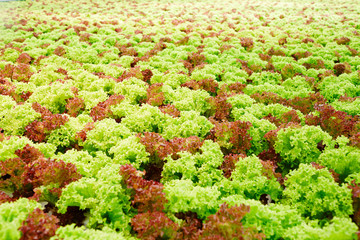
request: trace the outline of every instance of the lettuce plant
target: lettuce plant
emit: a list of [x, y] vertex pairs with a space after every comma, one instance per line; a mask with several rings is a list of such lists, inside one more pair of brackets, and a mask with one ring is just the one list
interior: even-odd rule
[[299, 168], [290, 172], [287, 176], [287, 180], [285, 182], [285, 189], [283, 193], [283, 198], [282, 203], [295, 207], [304, 217], [308, 217], [311, 219], [325, 219], [327, 218], [332, 219], [335, 217], [344, 217], [352, 214], [353, 210], [351, 196], [351, 191], [345, 186], [339, 186], [335, 181], [330, 172], [326, 168], [322, 169], [317, 169], [308, 164], [300, 164]]

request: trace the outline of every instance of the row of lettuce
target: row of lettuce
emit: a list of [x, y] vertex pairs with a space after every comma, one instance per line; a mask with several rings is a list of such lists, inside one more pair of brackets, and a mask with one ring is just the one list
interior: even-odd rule
[[[224, 8], [216, 8], [207, 1], [162, 3], [119, 3], [115, 5], [104, 1], [84, 2], [79, 5], [36, 1], [5, 5], [16, 20], [0, 28], [0, 239], [286, 239], [358, 239], [360, 219], [360, 59], [359, 54], [360, 44], [358, 15], [348, 8], [355, 3], [348, 1], [332, 11], [333, 2], [311, 3], [282, 3], [272, 7], [272, 0], [265, 9], [262, 2], [229, 4], [219, 3]], [[146, 14], [150, 6], [153, 14]]]
[[[18, 229], [29, 213], [36, 208], [44, 208], [40, 203], [44, 201], [56, 206], [58, 212], [63, 214], [71, 207], [78, 207], [86, 212], [88, 229], [108, 229], [104, 232], [91, 233], [94, 230], [86, 230], [84, 234], [106, 234], [112, 234], [114, 238], [130, 233], [130, 221], [135, 228], [134, 216], [150, 217], [144, 213], [166, 213], [167, 221], [180, 226], [188, 223], [176, 217], [178, 213], [196, 213], [198, 219], [203, 220], [217, 212], [223, 202], [231, 206], [243, 204], [250, 206], [250, 212], [245, 215], [242, 221], [245, 227], [255, 227], [271, 239], [284, 237], [292, 239], [303, 239], [312, 238], [327, 239], [331, 238], [352, 239], [358, 228], [348, 216], [353, 214], [357, 198], [352, 199], [352, 191], [358, 190], [359, 176], [358, 162], [360, 149], [346, 146], [346, 138], [338, 138], [339, 148], [330, 147], [331, 137], [317, 127], [304, 126], [299, 128], [290, 128], [280, 132], [275, 146], [283, 158], [282, 164], [291, 165], [293, 170], [287, 174], [282, 186], [272, 168], [268, 169], [256, 155], [242, 158], [236, 163], [230, 177], [226, 178], [220, 168], [224, 160], [224, 156], [218, 144], [206, 139], [196, 153], [179, 152], [176, 161], [168, 154], [163, 167], [161, 183], [142, 179], [142, 173], [135, 169], [159, 158], [150, 155], [136, 137], [124, 137], [108, 134], [102, 138], [96, 138], [99, 147], [105, 149], [95, 149], [93, 144], [80, 151], [71, 149], [64, 154], [54, 154], [55, 146], [49, 143], [35, 144], [26, 138], [12, 137], [1, 142], [2, 156], [11, 157], [1, 163], [1, 167], [8, 177], [0, 182], [3, 189], [14, 194], [12, 201], [21, 195], [18, 201], [1, 204], [2, 236], [8, 239], [17, 239], [20, 235]], [[13, 152], [29, 145], [41, 150], [46, 157], [65, 161], [61, 167], [50, 160], [45, 160], [40, 157], [22, 166], [16, 158], [19, 154], [12, 156]], [[176, 230], [167, 232], [156, 228], [150, 224], [149, 228], [154, 227], [140, 236], [167, 234], [170, 238], [176, 236]], [[78, 230], [73, 225], [58, 229], [58, 237], [75, 234]], [[95, 129], [89, 132], [89, 143], [103, 124], [112, 122], [114, 127], [117, 123], [102, 119]], [[320, 139], [329, 142], [329, 146], [321, 154], [316, 147], [316, 142]], [[340, 175], [337, 183], [328, 168], [318, 168], [308, 162], [315, 162], [332, 169]], [[136, 194], [128, 190], [137, 188], [140, 181], [147, 181], [145, 190], [137, 190]], [[120, 167], [128, 166], [134, 175], [119, 174]], [[271, 204], [263, 205], [259, 200], [265, 194]], [[296, 141], [295, 147], [284, 147], [290, 138]], [[39, 203], [21, 197], [38, 198]], [[164, 222], [159, 220], [158, 226], [166, 226]], [[114, 156], [110, 157], [105, 154], [107, 150]], [[76, 166], [78, 174], [69, 164]], [[112, 129], [110, 123], [106, 129]], [[57, 191], [61, 187], [61, 196]], [[137, 231], [146, 230], [139, 227]], [[151, 186], [159, 187], [154, 190]], [[139, 178], [143, 180], [133, 180]]]
[[[163, 211], [171, 221], [181, 226], [182, 222], [174, 214], [192, 212], [202, 220], [217, 212], [221, 203], [225, 202], [231, 205], [244, 203], [250, 206], [251, 212], [244, 216], [244, 226], [254, 226], [269, 238], [289, 237], [294, 239], [310, 237], [327, 238], [339, 235], [351, 238], [358, 228], [349, 217], [358, 211], [355, 187], [360, 180], [359, 171], [359, 148], [344, 136], [333, 137], [319, 126], [306, 125], [306, 118], [299, 110], [292, 112], [297, 118], [291, 118], [287, 126], [276, 124], [263, 117], [270, 115], [279, 118], [293, 109], [280, 104], [259, 104], [246, 94], [237, 94], [230, 98], [232, 122], [219, 123], [207, 120], [206, 111], [182, 110], [179, 117], [172, 116], [149, 104], [136, 105], [126, 100], [126, 94], [121, 102], [111, 106], [110, 117], [95, 121], [100, 116], [85, 111], [73, 118], [65, 113], [43, 113], [32, 103], [18, 104], [9, 96], [2, 95], [2, 110], [4, 135], [1, 144], [2, 176], [2, 187], [11, 193], [19, 192], [20, 196], [34, 197], [31, 192], [40, 194], [39, 200], [53, 203], [60, 213], [65, 213], [68, 207], [78, 207], [86, 210], [88, 217], [87, 227], [116, 229], [124, 234], [129, 233], [129, 222], [139, 213], [119, 171], [120, 167], [129, 164], [139, 170], [152, 171], [152, 166], [161, 167], [161, 182], [166, 198]], [[60, 177], [49, 176], [37, 185], [34, 180], [26, 180], [26, 165], [35, 172], [43, 169], [32, 163], [16, 164], [16, 151], [27, 147], [32, 146], [41, 151], [45, 158], [57, 159], [75, 165], [82, 178], [73, 182], [66, 180], [56, 182]], [[18, 208], [9, 207], [14, 203], [2, 204], [7, 225], [14, 220], [8, 216], [27, 216], [18, 213]], [[224, 176], [225, 170], [224, 161], [232, 156], [235, 164], [229, 177]], [[174, 139], [179, 140], [180, 152], [176, 156], [165, 147], [171, 142], [176, 147]], [[263, 205], [258, 201], [264, 194], [276, 204]], [[191, 99], [198, 99], [196, 93], [208, 93], [203, 90], [182, 90], [193, 94]], [[182, 94], [184, 100], [195, 107], [201, 108], [201, 104], [189, 100]], [[281, 157], [275, 161], [265, 154], [273, 149], [273, 158]], [[60, 196], [51, 192], [58, 188], [63, 188]], [[15, 232], [19, 225], [15, 225], [5, 233]], [[29, 192], [24, 182], [30, 182], [33, 189]], [[333, 134], [340, 134], [343, 129], [334, 129]], [[189, 142], [189, 150], [184, 147], [184, 140]], [[264, 137], [271, 132], [278, 131], [274, 136]], [[213, 139], [204, 140], [212, 131]], [[338, 176], [333, 175], [326, 169], [332, 169]], [[351, 133], [344, 128], [343, 132], [352, 137]], [[88, 127], [83, 138], [80, 133]], [[239, 132], [232, 131], [232, 127], [238, 127]], [[325, 114], [319, 107], [318, 115]], [[267, 168], [263, 162], [272, 162]], [[274, 162], [280, 171], [275, 172]], [[76, 231], [67, 226], [66, 231]], [[67, 119], [59, 124], [58, 119]], [[194, 150], [191, 143], [197, 143]]]

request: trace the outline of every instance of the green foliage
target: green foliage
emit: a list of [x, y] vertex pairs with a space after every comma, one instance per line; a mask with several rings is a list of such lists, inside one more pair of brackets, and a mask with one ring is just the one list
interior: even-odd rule
[[75, 96], [71, 89], [72, 85], [68, 83], [62, 83], [57, 81], [55, 82], [54, 82], [50, 85], [46, 85], [38, 87], [28, 100], [31, 104], [32, 103], [36, 102], [50, 110], [53, 113], [63, 113], [65, 110], [66, 100]]
[[125, 101], [121, 101], [119, 104], [113, 105], [110, 106], [110, 109], [115, 117], [119, 119], [123, 117], [125, 117], [139, 110], [139, 106], [137, 105], [133, 105], [127, 100], [123, 100]]
[[288, 91], [295, 93], [289, 98], [293, 98], [296, 96], [305, 97], [309, 95], [309, 93], [314, 93], [311, 89], [311, 87], [304, 77], [298, 76], [294, 76], [296, 77], [286, 79], [281, 85], [282, 86]]
[[11, 137], [2, 141], [0, 141], [0, 161], [3, 161], [10, 158], [16, 158], [15, 151], [24, 147], [28, 144], [35, 147], [36, 148], [41, 152], [43, 153], [46, 158], [49, 158], [54, 156], [55, 155], [56, 147], [55, 145], [49, 143], [45, 143], [35, 144], [31, 141], [28, 138], [24, 137], [11, 136]]
[[[113, 65], [105, 64], [84, 64], [83, 67], [89, 72], [95, 72], [99, 73], [101, 72], [108, 76], [110, 76], [116, 78], [120, 77], [123, 73], [125, 70], [124, 68]], [[115, 82], [114, 83], [115, 85]]]
[[16, 105], [15, 100], [14, 102], [10, 96], [0, 95], [0, 126], [4, 131], [6, 135], [22, 135], [25, 131], [25, 127], [30, 123], [41, 116], [41, 114], [34, 111], [30, 104], [28, 103], [21, 105]]
[[101, 90], [97, 91], [91, 91], [93, 92], [83, 90], [81, 91], [79, 91], [79, 98], [83, 99], [85, 104], [85, 110], [89, 112], [94, 107], [99, 103], [104, 101], [108, 99], [108, 97], [107, 93]]
[[[201, 69], [196, 69], [192, 72], [191, 77], [191, 79], [198, 80], [207, 79], [211, 78], [214, 79], [218, 78], [216, 77], [221, 74], [221, 70], [217, 64], [207, 64]], [[214, 58], [211, 60], [213, 61], [216, 59], [211, 56], [209, 57]]]
[[122, 140], [118, 141], [115, 146], [112, 147], [108, 153], [113, 154], [113, 162], [117, 164], [123, 165], [128, 164], [132, 164], [135, 168], [139, 169], [142, 164], [146, 164], [149, 160], [149, 155], [150, 155], [146, 150], [144, 145], [139, 142], [139, 138], [135, 136], [131, 136], [127, 138]]
[[168, 115], [163, 113], [156, 107], [152, 106], [148, 104], [144, 104], [136, 111], [132, 112], [124, 118], [122, 120], [122, 124], [133, 132], [141, 133], [144, 132], [156, 132], [158, 133], [163, 131], [165, 122], [171, 117]]
[[10, 48], [7, 48], [4, 53], [4, 60], [12, 62], [16, 62], [16, 59], [19, 57], [20, 53], [14, 49]]
[[61, 150], [71, 146], [71, 144], [75, 143], [75, 139], [76, 133], [82, 130], [87, 123], [92, 122], [92, 118], [87, 115], [80, 115], [75, 118], [71, 117], [69, 117], [69, 121], [68, 121], [63, 125], [59, 128], [52, 131], [48, 137], [47, 142], [53, 144], [57, 146], [58, 150]]
[[107, 162], [107, 164], [98, 171], [96, 175], [96, 178], [107, 182], [107, 183], [117, 185], [122, 181], [122, 178], [120, 174], [119, 176], [119, 169], [121, 166], [122, 165], [111, 163], [110, 164], [111, 161], [107, 159], [106, 160], [106, 155], [102, 153], [98, 153], [98, 154], [94, 156], [100, 158], [105, 159], [103, 160]]
[[[39, 150], [39, 151], [43, 153], [45, 158], [51, 158], [55, 155], [56, 147], [56, 146], [50, 143], [40, 143], [34, 144], [34, 143], [29, 141], [29, 144], [33, 146]], [[27, 141], [29, 140], [27, 139], [26, 139]], [[26, 145], [25, 143], [24, 147]]]
[[226, 66], [227, 71], [222, 75], [222, 81], [228, 84], [239, 82], [242, 83], [246, 83], [246, 78], [248, 78], [248, 74], [243, 70], [240, 69], [233, 66]]
[[300, 164], [299, 168], [290, 172], [286, 177], [285, 186], [286, 187], [283, 193], [282, 203], [295, 207], [304, 217], [308, 217], [312, 219], [323, 219], [337, 217], [347, 217], [353, 213], [351, 194], [351, 190], [345, 186], [339, 186], [334, 180], [330, 172], [326, 168], [322, 169], [317, 169], [308, 164]]
[[244, 114], [236, 117], [235, 120], [248, 121], [252, 124], [252, 125], [248, 131], [252, 139], [251, 142], [251, 147], [249, 151], [248, 149], [248, 154], [258, 154], [264, 150], [268, 149], [268, 142], [265, 140], [264, 135], [270, 131], [276, 129], [276, 125], [265, 119], [259, 119], [253, 115], [249, 113]]
[[287, 230], [284, 235], [285, 239], [300, 240], [314, 239], [325, 240], [348, 240], [357, 239], [357, 235], [356, 233], [358, 229], [355, 223], [352, 222], [350, 218], [334, 217], [331, 221], [323, 226], [320, 225], [317, 221], [313, 221], [308, 223], [304, 222], [302, 224]]
[[211, 107], [207, 101], [210, 96], [210, 94], [204, 90], [201, 89], [197, 90], [192, 90], [185, 87], [181, 87], [174, 90], [170, 87], [166, 85], [162, 87], [165, 97], [165, 103], [169, 104], [173, 104], [178, 110], [183, 111], [196, 111], [202, 114], [206, 112]]
[[235, 205], [244, 204], [250, 206], [250, 212], [245, 215], [243, 222], [244, 226], [255, 226], [258, 230], [262, 232], [266, 235], [268, 239], [278, 239], [284, 236], [284, 233], [295, 227], [299, 226], [303, 221], [303, 220], [300, 214], [296, 209], [289, 206], [277, 203], [277, 204], [270, 203], [269, 205], [264, 205], [258, 201], [254, 200], [248, 200], [244, 199], [242, 195], [232, 195], [225, 198], [222, 198], [221, 201], [225, 201], [227, 203], [231, 206]]
[[12, 97], [5, 95], [0, 95], [0, 111], [2, 112], [9, 111], [13, 108], [15, 107], [16, 103]]
[[351, 102], [341, 101], [336, 100], [331, 104], [336, 110], [345, 112], [353, 116], [360, 115], [360, 98], [358, 98]]
[[354, 147], [346, 146], [340, 146], [342, 147], [331, 149], [326, 149], [319, 157], [318, 161], [321, 165], [325, 166], [329, 169], [333, 169], [336, 173], [340, 174], [340, 180], [344, 180], [346, 178], [351, 174], [360, 173], [360, 149]]
[[63, 79], [64, 77], [64, 75], [60, 73], [56, 72], [56, 71], [58, 68], [58, 66], [52, 64], [43, 67], [40, 72], [35, 72], [31, 77], [29, 81], [36, 86], [40, 86], [49, 84], [57, 80], [58, 79]]
[[100, 150], [106, 152], [110, 151], [110, 148], [116, 145], [119, 140], [129, 137], [131, 134], [130, 130], [123, 124], [115, 123], [117, 122], [113, 119], [106, 118], [106, 119], [99, 121], [95, 122], [95, 128], [92, 130], [86, 133], [87, 138], [85, 142], [79, 144], [83, 145], [86, 150], [91, 151], [96, 151]]
[[[62, 68], [68, 71], [79, 69], [81, 65], [72, 61], [69, 59], [55, 55], [52, 55], [47, 58], [45, 58], [40, 61], [40, 65], [42, 66], [42, 69], [48, 69], [57, 70], [58, 68]], [[40, 74], [42, 72], [41, 70]], [[76, 77], [75, 74], [74, 77]], [[56, 74], [55, 77], [57, 76]]]
[[118, 240], [134, 240], [137, 238], [134, 238], [126, 236], [122, 233], [117, 232], [111, 229], [106, 227], [101, 230], [91, 229], [83, 227], [75, 227], [75, 223], [71, 225], [67, 225], [63, 227], [58, 228], [57, 232], [56, 230], [56, 235], [51, 238], [51, 240], [88, 240], [97, 239]]
[[128, 100], [132, 103], [135, 104], [135, 103], [139, 103], [140, 100], [144, 100], [146, 98], [147, 94], [147, 87], [148, 87], [146, 83], [140, 79], [134, 77], [130, 77], [121, 82], [116, 84], [114, 90], [114, 92], [124, 96]]
[[301, 163], [306, 163], [317, 162], [321, 152], [318, 148], [318, 143], [321, 143], [327, 147], [325, 148], [332, 148], [336, 144], [332, 141], [332, 137], [327, 133], [323, 131], [320, 127], [310, 126], [307, 125], [302, 127], [291, 127], [284, 129], [280, 130], [277, 135], [277, 139], [275, 143], [275, 151], [280, 154], [282, 159], [281, 166], [286, 169], [288, 168], [293, 169], [297, 167]]
[[118, 63], [122, 65], [122, 66], [126, 68], [130, 68], [130, 64], [133, 62], [134, 58], [135, 57], [129, 56], [121, 56], [117, 62]]
[[213, 128], [213, 124], [205, 117], [200, 115], [198, 112], [190, 110], [191, 111], [185, 111], [181, 112], [181, 116], [178, 118], [173, 118], [167, 117], [166, 121], [163, 126], [162, 135], [167, 139], [171, 139], [175, 137], [183, 137], [198, 136], [202, 138]]
[[82, 90], [87, 91], [91, 91], [89, 92], [103, 90], [103, 85], [104, 85], [103, 81], [99, 79], [100, 78], [91, 73], [82, 69], [77, 69], [68, 72], [68, 75], [71, 76], [74, 82], [74, 86], [78, 88], [81, 92]]
[[166, 162], [164, 165], [162, 173], [162, 181], [165, 185], [169, 181], [178, 179], [183, 180], [191, 180], [196, 187], [198, 185], [203, 187], [212, 186], [218, 181], [224, 178], [222, 175], [222, 171], [218, 168], [221, 166], [223, 159], [223, 155], [218, 144], [213, 142], [209, 140], [206, 140], [200, 150], [201, 153], [192, 154], [188, 152], [181, 152], [177, 154], [181, 157], [175, 160], [170, 156], [166, 158]]
[[193, 182], [189, 179], [184, 180], [172, 180], [164, 184], [164, 191], [166, 195], [168, 202], [166, 205], [166, 209], [172, 213], [183, 212], [187, 212], [189, 211], [197, 213], [200, 219], [204, 219], [211, 214], [215, 214], [219, 206], [219, 200], [220, 192], [214, 187], [205, 187], [195, 186]]
[[297, 96], [301, 97], [305, 97], [309, 95], [309, 93], [312, 93], [311, 89], [309, 85], [304, 85], [304, 81], [299, 81], [294, 83], [294, 86], [292, 83], [292, 79], [289, 79], [282, 84], [284, 85], [274, 85], [267, 83], [262, 84], [258, 85], [249, 85], [244, 89], [244, 93], [250, 95], [257, 93], [269, 92], [273, 92], [286, 99], [290, 99], [295, 97]]
[[29, 92], [34, 92], [36, 88], [35, 84], [34, 84], [30, 82], [27, 83], [23, 82], [14, 82], [13, 84], [16, 86], [15, 91], [15, 93], [21, 95], [24, 91], [24, 93]]
[[346, 178], [344, 182], [349, 183], [351, 183], [354, 179], [355, 181], [355, 183], [359, 184], [360, 182], [360, 174], [359, 172], [357, 173], [351, 174]]
[[254, 155], [241, 159], [235, 164], [235, 168], [232, 173], [230, 179], [224, 179], [218, 184], [219, 188], [225, 196], [240, 195], [247, 199], [259, 200], [261, 195], [266, 194], [270, 195], [271, 199], [278, 200], [281, 194], [282, 190], [280, 184], [272, 174], [271, 176], [265, 175], [265, 170], [259, 158]]
[[30, 123], [41, 116], [41, 114], [34, 111], [30, 103], [25, 103], [27, 104], [19, 105], [15, 106], [14, 108], [8, 111], [2, 111], [1, 114], [0, 128], [4, 129], [6, 134], [9, 135], [22, 135], [25, 131], [25, 127]]
[[[175, 60], [171, 59], [165, 59], [155, 56], [150, 59], [150, 66], [153, 68], [155, 68], [161, 72], [174, 71], [174, 72], [187, 71], [182, 62], [172, 62]], [[170, 81], [172, 82], [171, 79]], [[174, 80], [173, 78], [172, 80]]]
[[[251, 106], [243, 108], [235, 108], [233, 109], [231, 114], [234, 119], [239, 120], [243, 118], [242, 116], [248, 114], [250, 114], [254, 116], [259, 119], [263, 118], [269, 115], [270, 114], [275, 117], [279, 119], [286, 113], [294, 109], [290, 108], [292, 107], [287, 107], [281, 104], [276, 103], [274, 104], [270, 104], [266, 105], [261, 103], [256, 103], [258, 104], [252, 104]], [[304, 115], [298, 110], [296, 110], [296, 114], [298, 118], [299, 118], [301, 122], [304, 122]]]
[[338, 77], [334, 76], [330, 76], [323, 79], [323, 81], [319, 84], [318, 88], [320, 89], [320, 93], [327, 99], [331, 102], [332, 102], [336, 100], [341, 96], [345, 95], [346, 93], [349, 97], [353, 97], [358, 96], [359, 90], [352, 82], [347, 75], [348, 74], [343, 74]]
[[66, 213], [68, 207], [73, 206], [78, 206], [80, 209], [89, 211], [89, 221], [87, 225], [88, 227], [93, 228], [105, 226], [109, 227], [115, 230], [120, 230], [124, 232], [129, 231], [130, 215], [129, 216], [130, 206], [129, 196], [126, 195], [124, 189], [122, 189], [120, 182], [116, 184], [102, 180], [97, 180], [93, 178], [87, 178], [83, 177], [79, 181], [73, 182], [66, 186], [63, 190], [59, 200], [56, 204], [60, 213]]
[[231, 104], [233, 108], [244, 108], [251, 107], [255, 101], [254, 99], [253, 99], [249, 96], [245, 94], [238, 94], [227, 98], [227, 102]]
[[67, 55], [68, 58], [72, 60], [81, 62], [82, 63], [88, 63], [95, 64], [99, 63], [99, 59], [97, 51], [95, 49], [88, 47], [76, 46], [78, 47], [69, 47], [66, 49]]
[[272, 85], [276, 85], [280, 84], [282, 79], [281, 74], [277, 73], [267, 72], [263, 72], [259, 73], [253, 73], [250, 77], [249, 79], [253, 81], [252, 84], [257, 85], [261, 85], [267, 83]]
[[105, 167], [108, 163], [112, 162], [112, 159], [107, 156], [102, 152], [100, 151], [93, 153], [95, 156], [91, 155], [86, 151], [79, 151], [72, 149], [70, 150], [69, 150], [65, 153], [56, 155], [56, 159], [62, 160], [65, 162], [74, 164], [81, 175], [85, 177], [96, 177], [99, 171]]
[[180, 87], [180, 85], [190, 80], [188, 76], [183, 74], [178, 74], [175, 72], [171, 71], [171, 72], [165, 75], [158, 73], [159, 74], [154, 73], [154, 76], [150, 79], [151, 84], [158, 83], [164, 83], [164, 85], [167, 85], [174, 89]]
[[24, 198], [21, 198], [14, 202], [9, 202], [0, 204], [0, 238], [10, 240], [17, 240], [21, 238], [21, 233], [18, 229], [21, 225], [23, 221], [27, 218], [28, 214], [37, 208], [42, 208], [41, 204], [35, 201]]

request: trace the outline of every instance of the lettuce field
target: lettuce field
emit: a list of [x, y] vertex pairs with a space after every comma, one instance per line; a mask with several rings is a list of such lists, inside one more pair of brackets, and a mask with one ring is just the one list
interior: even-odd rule
[[189, 239], [193, 240], [272, 239], [295, 240], [312, 239], [337, 240], [358, 239], [360, 222], [360, 4], [359, 0], [323, 1], [303, 0], [198, 0], [88, 0], [28, 0], [0, 2], [0, 240], [31, 239], [71, 240], [110, 239]]

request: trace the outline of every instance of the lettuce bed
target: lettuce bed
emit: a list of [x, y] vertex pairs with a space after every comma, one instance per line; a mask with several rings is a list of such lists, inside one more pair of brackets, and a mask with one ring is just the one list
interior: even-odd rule
[[294, 0], [212, 1], [161, 0], [157, 1], [67, 1], [35, 0], [37, 1], [0, 2], [0, 239], [275, 239], [358, 239], [360, 218], [360, 6], [357, 0], [325, 1]]

